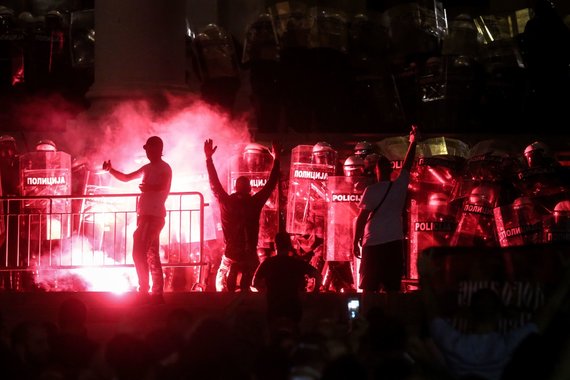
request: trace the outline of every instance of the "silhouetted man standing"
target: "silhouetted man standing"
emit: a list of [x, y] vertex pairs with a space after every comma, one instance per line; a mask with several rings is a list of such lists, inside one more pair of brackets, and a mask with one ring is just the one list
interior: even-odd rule
[[[300, 322], [302, 315], [302, 303], [301, 294], [305, 291], [307, 283], [306, 278], [309, 277], [314, 278], [317, 284], [321, 282], [321, 274], [316, 268], [299, 258], [290, 255], [293, 250], [289, 234], [285, 232], [280, 232], [276, 234], [275, 243], [277, 255], [268, 258], [259, 265], [253, 279], [253, 285], [256, 289], [266, 291], [267, 301], [267, 314], [269, 322], [273, 322], [281, 318], [288, 318], [296, 323]], [[318, 293], [319, 287], [315, 286], [313, 291]]]
[[212, 158], [217, 148], [211, 139], [207, 139], [204, 144], [204, 151], [206, 158], [206, 164], [211, 188], [214, 195], [219, 202], [222, 228], [224, 237], [225, 249], [220, 267], [229, 267], [229, 272], [227, 278], [227, 289], [233, 292], [236, 288], [237, 277], [241, 272], [241, 278], [239, 282], [239, 289], [244, 292], [250, 291], [250, 287], [253, 275], [259, 263], [257, 252], [258, 236], [260, 226], [259, 222], [261, 211], [278, 183], [280, 165], [279, 161], [280, 147], [276, 142], [272, 144], [273, 166], [269, 178], [261, 190], [252, 195], [249, 178], [241, 176], [236, 179], [235, 192], [230, 195], [225, 191], [219, 180]]
[[144, 296], [148, 295], [149, 287], [149, 270], [152, 277], [152, 289], [151, 300], [156, 303], [163, 303], [163, 289], [164, 279], [159, 252], [160, 234], [165, 222], [166, 212], [165, 203], [170, 191], [172, 176], [172, 170], [169, 164], [162, 160], [163, 142], [158, 136], [151, 136], [143, 147], [150, 162], [132, 173], [126, 174], [116, 170], [112, 166], [110, 160], [103, 163], [103, 168], [120, 181], [126, 182], [142, 176], [142, 181], [139, 187], [142, 193], [137, 204], [137, 227], [133, 236], [133, 258], [139, 282], [139, 293]]

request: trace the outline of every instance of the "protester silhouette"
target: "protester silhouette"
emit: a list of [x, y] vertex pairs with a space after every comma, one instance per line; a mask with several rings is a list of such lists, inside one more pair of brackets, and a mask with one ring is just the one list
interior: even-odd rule
[[[207, 139], [204, 143], [204, 150], [211, 189], [219, 203], [225, 248], [220, 267], [229, 267], [227, 278], [227, 289], [231, 292], [235, 291], [237, 286], [242, 293], [250, 291], [251, 282], [255, 271], [259, 263], [257, 248], [260, 224], [259, 222], [262, 209], [276, 187], [279, 178], [281, 146], [275, 142], [272, 144], [273, 166], [269, 177], [265, 185], [256, 194], [251, 194], [251, 187], [249, 178], [241, 176], [236, 179], [235, 192], [230, 195], [225, 191], [220, 181], [212, 158], [217, 149], [214, 145], [212, 139]], [[239, 288], [237, 284], [237, 280], [240, 273]]]
[[139, 283], [138, 291], [143, 298], [148, 295], [149, 287], [149, 270], [152, 277], [152, 292], [150, 301], [156, 303], [163, 303], [164, 276], [160, 259], [160, 234], [165, 222], [166, 212], [165, 203], [171, 187], [172, 175], [172, 170], [169, 164], [162, 159], [163, 147], [163, 140], [157, 136], [150, 136], [143, 147], [150, 162], [133, 172], [126, 174], [113, 168], [110, 160], [103, 162], [103, 169], [108, 171], [112, 175], [119, 180], [125, 182], [142, 177], [140, 186], [141, 195], [137, 205], [137, 228], [133, 235], [133, 245], [132, 252]]
[[[321, 274], [316, 268], [299, 258], [292, 255], [293, 249], [290, 236], [287, 232], [278, 232], [275, 237], [275, 244], [277, 255], [268, 258], [258, 266], [253, 279], [253, 287], [266, 293], [267, 309], [267, 316], [270, 323], [274, 322], [281, 318], [287, 318], [296, 323], [300, 323], [302, 316], [302, 294], [306, 291], [307, 277], [315, 279], [315, 283], [321, 283]], [[312, 292], [318, 292], [320, 288], [314, 287]]]
[[570, 288], [570, 265], [566, 264], [560, 280], [554, 289], [550, 292], [541, 306], [534, 312], [531, 320], [517, 327], [505, 330], [501, 329], [500, 322], [506, 315], [506, 307], [500, 295], [492, 288], [481, 288], [473, 293], [466, 318], [466, 327], [462, 329], [453, 325], [446, 317], [434, 285], [434, 278], [442, 275], [434, 264], [429, 251], [424, 251], [418, 258], [417, 266], [420, 279], [421, 298], [424, 304], [428, 325], [429, 335], [440, 352], [451, 375], [455, 378], [463, 379], [470, 375], [490, 380], [498, 380], [502, 378], [503, 372], [515, 351], [528, 338], [543, 333], [549, 326], [566, 299]]

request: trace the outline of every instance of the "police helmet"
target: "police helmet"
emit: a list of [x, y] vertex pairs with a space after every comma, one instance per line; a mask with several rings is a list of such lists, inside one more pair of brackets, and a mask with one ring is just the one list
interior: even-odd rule
[[374, 153], [374, 148], [373, 144], [367, 141], [360, 141], [355, 145], [354, 150], [354, 154], [360, 156], [364, 158], [365, 156], [369, 154]]
[[51, 140], [47, 139], [44, 139], [39, 141], [35, 144], [36, 151], [56, 151], [57, 149], [56, 144]]
[[316, 163], [327, 164], [333, 164], [336, 157], [336, 152], [328, 142], [321, 141], [315, 144], [312, 149], [312, 154], [314, 159]]
[[355, 155], [350, 155], [344, 162], [343, 167], [343, 171], [345, 176], [358, 176], [363, 175], [365, 166], [362, 158]]
[[534, 152], [539, 151], [545, 153], [549, 150], [546, 144], [540, 141], [535, 141], [526, 147], [524, 151], [524, 155], [527, 156], [534, 153]]

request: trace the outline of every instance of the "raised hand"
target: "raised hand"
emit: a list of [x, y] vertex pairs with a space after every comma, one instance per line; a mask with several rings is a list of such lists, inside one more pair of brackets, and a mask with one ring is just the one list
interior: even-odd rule
[[102, 169], [106, 171], [110, 171], [112, 167], [111, 162], [110, 160], [106, 160], [108, 161], [104, 161], [102, 165]]
[[204, 151], [206, 158], [207, 159], [211, 159], [213, 155], [217, 149], [217, 146], [214, 146], [213, 143], [212, 139], [206, 139], [204, 143]]
[[409, 137], [409, 142], [413, 142], [418, 140], [420, 134], [417, 126], [416, 125], [412, 125]]
[[282, 150], [282, 147], [280, 143], [276, 141], [272, 141], [272, 150], [271, 152], [273, 156], [276, 160], [280, 159], [280, 155]]

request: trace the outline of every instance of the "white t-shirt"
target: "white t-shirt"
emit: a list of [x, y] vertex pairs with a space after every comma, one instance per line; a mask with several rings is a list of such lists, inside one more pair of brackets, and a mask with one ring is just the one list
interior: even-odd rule
[[465, 334], [458, 331], [449, 323], [445, 320], [437, 317], [431, 321], [429, 326], [431, 338], [442, 354], [451, 373], [458, 377], [475, 374], [491, 380], [500, 380], [503, 371], [511, 356], [522, 340], [532, 333], [539, 332], [536, 324], [530, 323], [503, 334], [496, 332], [484, 334]]
[[[363, 246], [370, 246], [382, 244], [403, 239], [404, 237], [402, 213], [404, 209], [410, 176], [409, 171], [402, 169], [398, 177], [393, 181], [388, 193], [381, 206], [375, 213], [371, 220], [367, 223], [364, 230], [362, 242]], [[373, 211], [381, 201], [389, 185], [389, 181], [382, 181], [368, 186], [365, 190], [358, 206], [358, 208]]]
[[161, 160], [156, 162], [146, 164], [143, 168], [142, 184], [145, 184], [153, 186], [161, 186], [166, 183], [166, 190], [160, 191], [146, 191], [141, 193], [138, 205], [138, 215], [145, 215], [161, 217], [165, 217], [166, 213], [165, 202], [169, 194], [172, 174], [172, 170], [168, 163]]

